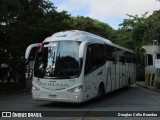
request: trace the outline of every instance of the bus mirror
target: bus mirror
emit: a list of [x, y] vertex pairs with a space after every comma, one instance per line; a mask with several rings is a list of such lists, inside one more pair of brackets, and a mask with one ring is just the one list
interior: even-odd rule
[[30, 57], [30, 54], [33, 48], [41, 46], [40, 45], [40, 43], [34, 43], [36, 44], [32, 44], [27, 47], [25, 54], [25, 57], [28, 61]]
[[79, 56], [77, 57], [82, 58], [83, 58], [84, 54], [84, 49], [87, 44], [87, 42], [83, 42], [80, 44], [79, 51]]

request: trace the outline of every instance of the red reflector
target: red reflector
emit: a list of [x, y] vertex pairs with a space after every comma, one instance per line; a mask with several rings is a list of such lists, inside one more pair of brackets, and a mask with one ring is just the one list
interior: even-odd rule
[[41, 50], [43, 46], [41, 42], [40, 47]]

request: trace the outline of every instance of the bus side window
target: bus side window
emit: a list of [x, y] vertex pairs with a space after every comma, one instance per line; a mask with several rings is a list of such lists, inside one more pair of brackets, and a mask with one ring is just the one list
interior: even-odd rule
[[136, 63], [136, 61], [134, 57], [133, 58], [133, 63]]
[[106, 60], [105, 59], [105, 52], [104, 45], [102, 44], [93, 44], [92, 47], [93, 54], [92, 55], [93, 59], [92, 57], [93, 63], [92, 64], [95, 69], [100, 66], [104, 64]]
[[111, 61], [113, 61], [113, 64], [116, 64], [116, 57], [111, 57]]
[[122, 62], [122, 65], [125, 65], [125, 57], [123, 56], [119, 58], [119, 61]]
[[116, 65], [116, 56], [114, 54], [115, 48], [111, 46], [107, 45], [105, 45], [106, 57], [107, 62], [108, 61], [112, 61], [114, 65], [115, 63]]
[[88, 46], [86, 56], [85, 70], [85, 74], [87, 74], [91, 71], [92, 67], [92, 51], [90, 46]]
[[113, 50], [111, 46], [105, 45], [106, 58], [107, 61], [113, 61], [114, 57], [113, 59], [112, 54]]
[[88, 46], [86, 56], [85, 72], [85, 75], [89, 73], [90, 72], [94, 71], [95, 70], [104, 64], [105, 64], [105, 52], [104, 45], [102, 44], [92, 44]]

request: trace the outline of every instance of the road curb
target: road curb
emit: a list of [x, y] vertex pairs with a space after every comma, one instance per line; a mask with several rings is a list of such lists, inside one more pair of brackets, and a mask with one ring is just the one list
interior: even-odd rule
[[137, 85], [142, 87], [145, 88], [158, 92], [160, 92], [160, 90], [159, 89], [155, 89], [150, 87], [136, 82]]

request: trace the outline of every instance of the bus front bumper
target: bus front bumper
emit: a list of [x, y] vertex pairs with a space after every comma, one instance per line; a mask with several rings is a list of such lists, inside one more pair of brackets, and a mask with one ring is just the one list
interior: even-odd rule
[[44, 92], [40, 91], [33, 91], [32, 89], [32, 96], [34, 100], [42, 100], [49, 101], [62, 102], [66, 102], [79, 103], [83, 102], [83, 97], [82, 92], [76, 93], [69, 93], [69, 94], [57, 92], [49, 92], [51, 91], [46, 92], [42, 91]]

